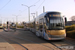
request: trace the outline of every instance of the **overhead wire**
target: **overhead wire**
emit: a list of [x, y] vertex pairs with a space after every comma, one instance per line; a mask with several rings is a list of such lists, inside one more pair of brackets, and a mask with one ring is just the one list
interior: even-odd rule
[[10, 0], [1, 8], [0, 9], [1, 10], [12, 0]]
[[[39, 1], [37, 1], [32, 5], [36, 5], [40, 0], [37, 0]], [[25, 11], [26, 9], [22, 11], [19, 13], [19, 14]]]
[[28, 9], [24, 9], [24, 10], [19, 12], [20, 15], [22, 13], [26, 10]]
[[38, 1], [33, 4], [33, 5], [37, 4], [40, 0], [38, 0]]
[[43, 0], [43, 1], [35, 11], [39, 9], [39, 7], [43, 4], [45, 0]]

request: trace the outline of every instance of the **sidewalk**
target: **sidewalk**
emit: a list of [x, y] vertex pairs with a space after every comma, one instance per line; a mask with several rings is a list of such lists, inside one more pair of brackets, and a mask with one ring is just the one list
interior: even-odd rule
[[0, 37], [0, 50], [15, 50], [9, 43]]

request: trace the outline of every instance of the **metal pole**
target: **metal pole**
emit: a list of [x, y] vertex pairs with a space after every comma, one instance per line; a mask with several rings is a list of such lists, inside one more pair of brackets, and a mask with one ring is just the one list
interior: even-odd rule
[[45, 12], [45, 7], [43, 5], [43, 12]]
[[30, 7], [34, 6], [36, 5], [30, 5], [32, 6], [23, 5], [22, 3], [22, 6], [24, 6], [28, 7], [28, 11], [29, 21], [30, 23]]
[[17, 15], [16, 17], [16, 29], [17, 27]]
[[12, 19], [14, 23], [14, 18], [12, 18]]
[[28, 7], [28, 9], [29, 21], [30, 23], [30, 7]]
[[38, 12], [36, 10], [36, 18], [38, 16]]
[[35, 17], [35, 13], [31, 13], [33, 17], [34, 20]]
[[34, 21], [34, 29], [35, 27], [35, 13], [31, 13], [33, 17]]

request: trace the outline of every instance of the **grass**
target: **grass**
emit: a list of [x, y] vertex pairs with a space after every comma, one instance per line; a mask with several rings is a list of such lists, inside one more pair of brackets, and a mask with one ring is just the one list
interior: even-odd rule
[[74, 38], [75, 38], [75, 25], [70, 25], [72, 26], [65, 26], [66, 29], [66, 33], [67, 37]]

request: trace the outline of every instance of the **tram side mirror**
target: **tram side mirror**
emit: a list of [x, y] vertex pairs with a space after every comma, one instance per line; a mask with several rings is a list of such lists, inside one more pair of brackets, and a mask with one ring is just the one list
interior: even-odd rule
[[65, 24], [67, 22], [67, 18], [65, 16]]

